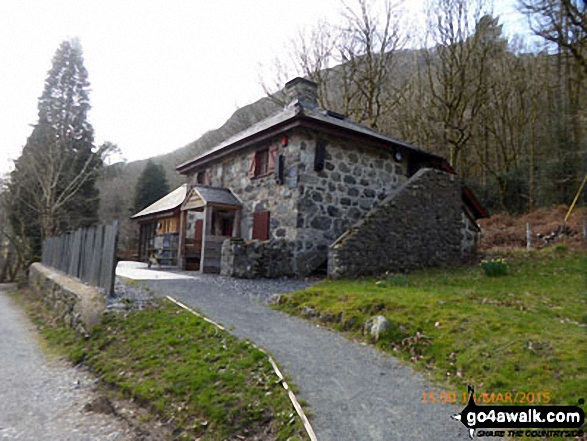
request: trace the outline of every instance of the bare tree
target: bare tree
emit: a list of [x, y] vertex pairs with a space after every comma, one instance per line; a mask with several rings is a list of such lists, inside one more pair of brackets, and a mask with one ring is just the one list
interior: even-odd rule
[[401, 32], [400, 21], [401, 3], [393, 3], [388, 0], [379, 3], [382, 9], [372, 0], [354, 0], [342, 4], [343, 11], [341, 18], [343, 25], [320, 22], [314, 27], [299, 32], [297, 38], [291, 41], [286, 51], [287, 56], [276, 59], [272, 69], [273, 81], [269, 83], [262, 78], [261, 83], [268, 95], [281, 104], [285, 104], [283, 96], [275, 92], [289, 79], [296, 75], [302, 75], [318, 83], [319, 87], [319, 106], [337, 111], [374, 128], [380, 128], [381, 117], [399, 102], [398, 94], [399, 88], [394, 87], [391, 79], [395, 61], [395, 53], [404, 47], [407, 37]]
[[340, 31], [325, 21], [320, 21], [315, 26], [298, 29], [297, 36], [289, 41], [284, 49], [283, 54], [274, 58], [268, 73], [261, 74], [259, 80], [262, 87], [267, 96], [275, 103], [281, 106], [288, 104], [287, 99], [281, 89], [286, 82], [299, 75], [306, 77], [318, 83], [319, 91], [318, 97], [320, 106], [324, 108], [330, 108], [329, 93], [327, 87], [330, 77], [330, 68], [335, 62], [334, 53], [335, 41], [338, 37]]
[[24, 234], [25, 224], [24, 219], [10, 219], [18, 214], [11, 212], [10, 196], [10, 191], [6, 181], [0, 180], [0, 282], [11, 282], [15, 281], [19, 271], [30, 263], [27, 259], [32, 254], [31, 250], [30, 243]]
[[584, 0], [520, 0], [520, 8], [527, 16], [533, 31], [539, 36], [563, 49], [568, 50], [582, 67], [584, 72], [587, 73], [587, 5]]
[[487, 35], [494, 24], [490, 15], [482, 15], [485, 7], [481, 0], [474, 2], [466, 0], [435, 0], [429, 4], [428, 21], [429, 34], [434, 44], [433, 49], [427, 51], [428, 80], [431, 96], [430, 118], [436, 126], [438, 149], [443, 153], [448, 153], [449, 161], [463, 176], [468, 172], [464, 163], [469, 157], [462, 153], [468, 145], [476, 125], [480, 109], [486, 103], [487, 83], [487, 73], [493, 48]]
[[[10, 184], [12, 203], [19, 206], [32, 215], [36, 217], [40, 225], [41, 239], [51, 237], [58, 232], [60, 223], [66, 219], [76, 217], [76, 213], [70, 211], [70, 203], [76, 199], [84, 189], [88, 182], [95, 182], [100, 172], [104, 158], [113, 151], [114, 145], [109, 143], [105, 144], [89, 154], [85, 152], [76, 152], [72, 153], [64, 148], [61, 139], [47, 133], [51, 130], [41, 125], [35, 128], [25, 147], [21, 156], [15, 163], [15, 170], [12, 175], [14, 179]], [[75, 171], [72, 164], [77, 164]]]
[[[506, 199], [512, 179], [519, 179], [514, 173], [529, 157], [531, 162], [534, 157], [530, 157], [536, 142], [531, 134], [533, 125], [537, 119], [536, 107], [540, 98], [539, 83], [532, 77], [536, 74], [531, 68], [536, 64], [533, 55], [518, 56], [505, 51], [499, 56], [494, 57], [488, 80], [490, 84], [487, 95], [487, 104], [481, 109], [474, 147], [474, 151], [483, 170], [483, 174], [488, 173], [497, 183], [499, 202], [503, 209], [507, 209]], [[520, 196], [531, 200], [531, 196], [525, 194]]]
[[398, 104], [398, 89], [391, 80], [395, 66], [397, 52], [405, 46], [407, 38], [400, 27], [401, 2], [393, 3], [388, 0], [384, 1], [382, 11], [378, 10], [376, 4], [369, 0], [357, 0], [353, 3], [343, 3], [345, 24], [337, 41], [336, 49], [340, 66], [341, 83], [343, 88], [342, 111], [357, 121], [379, 130], [382, 115]]

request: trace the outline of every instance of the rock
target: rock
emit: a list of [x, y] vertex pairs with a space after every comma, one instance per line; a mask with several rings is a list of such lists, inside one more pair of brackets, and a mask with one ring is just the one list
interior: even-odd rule
[[301, 309], [300, 313], [305, 317], [312, 318], [313, 318], [317, 316], [315, 309], [311, 307], [305, 306]]
[[365, 323], [362, 331], [366, 334], [368, 332], [372, 336], [374, 336], [376, 341], [379, 339], [380, 335], [387, 331], [391, 329], [391, 323], [383, 316], [380, 315], [369, 318]]
[[[270, 297], [269, 302], [271, 304], [279, 305], [280, 304], [285, 303], [285, 301], [282, 301], [282, 295], [278, 294], [274, 294]], [[283, 300], [285, 300], [284, 298]]]
[[99, 396], [84, 406], [83, 411], [90, 412], [106, 414], [116, 414], [116, 411], [109, 399], [103, 396]]

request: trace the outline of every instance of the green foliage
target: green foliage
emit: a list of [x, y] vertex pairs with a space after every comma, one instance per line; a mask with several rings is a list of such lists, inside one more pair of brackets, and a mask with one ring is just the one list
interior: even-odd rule
[[378, 287], [382, 288], [389, 287], [408, 287], [408, 277], [404, 274], [398, 274], [386, 272], [385, 277], [375, 283]]
[[409, 287], [377, 287], [372, 279], [324, 281], [306, 290], [282, 296], [282, 302], [274, 307], [303, 317], [304, 308], [311, 308], [318, 313], [315, 319], [355, 338], [363, 339], [362, 324], [375, 314], [385, 315], [393, 325], [392, 331], [375, 342], [380, 349], [412, 362], [414, 367], [426, 372], [448, 390], [455, 390], [460, 398], [467, 384], [475, 385], [477, 392], [522, 392], [547, 393], [550, 404], [576, 404], [577, 400], [587, 395], [587, 355], [584, 350], [587, 292], [585, 282], [587, 255], [548, 249], [540, 252], [508, 254], [509, 273], [499, 278], [484, 277], [475, 266], [447, 270], [430, 270], [411, 273]]
[[508, 271], [508, 266], [504, 259], [498, 258], [493, 259], [484, 260], [479, 264], [485, 274], [489, 277], [493, 277], [502, 276], [506, 275]]
[[242, 435], [251, 436], [268, 432], [273, 440], [301, 440], [305, 433], [300, 420], [265, 355], [246, 341], [242, 341], [169, 302], [161, 301], [157, 305], [127, 314], [108, 314], [101, 326], [96, 328], [88, 340], [76, 336], [74, 331], [56, 323], [47, 316], [47, 312], [40, 303], [31, 303], [38, 324], [42, 326], [42, 333], [52, 345], [67, 353], [74, 364], [83, 362], [106, 382], [152, 411], [162, 420], [174, 425], [174, 439], [193, 439], [212, 440], [235, 439]]
[[133, 210], [135, 214], [168, 194], [170, 190], [167, 181], [164, 167], [160, 164], [155, 164], [153, 161], [149, 160], [139, 178], [135, 190], [135, 196]]

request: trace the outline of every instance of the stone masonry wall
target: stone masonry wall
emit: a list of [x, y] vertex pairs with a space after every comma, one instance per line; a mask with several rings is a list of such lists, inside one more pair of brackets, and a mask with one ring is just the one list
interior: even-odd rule
[[448, 174], [438, 170], [421, 169], [399, 188], [380, 203], [378, 207], [360, 221], [342, 237], [330, 246], [328, 259], [329, 273], [332, 277], [354, 277], [358, 275], [377, 274], [387, 271], [404, 271], [435, 266], [443, 266], [459, 262], [461, 258], [462, 219], [461, 190], [460, 180], [457, 176]]
[[[297, 238], [303, 249], [297, 253], [297, 269], [302, 274], [309, 273], [317, 266], [326, 262], [328, 246], [333, 242], [362, 217], [368, 213], [406, 180], [406, 156], [399, 162], [395, 161], [391, 151], [371, 148], [355, 141], [350, 141], [335, 137], [321, 136], [311, 132], [305, 132], [300, 136], [299, 197], [296, 224], [298, 228]], [[318, 173], [314, 169], [314, 159], [316, 144], [318, 140], [326, 142], [326, 151], [324, 169]]]
[[[281, 185], [277, 183], [273, 173], [260, 177], [252, 178], [248, 175], [252, 152], [279, 142], [279, 138], [268, 142], [260, 143], [253, 148], [248, 149], [214, 163], [210, 166], [212, 174], [212, 186], [229, 188], [244, 204], [242, 215], [241, 232], [243, 238], [248, 239], [252, 237], [253, 213], [257, 211], [270, 211], [270, 239], [287, 239], [292, 241], [296, 239], [296, 217], [298, 192], [297, 188], [298, 182], [296, 158], [300, 156], [296, 154], [297, 145], [290, 142], [287, 147], [279, 147], [278, 155], [285, 155], [285, 182]], [[195, 171], [189, 176], [189, 182], [195, 183]]]
[[480, 231], [477, 225], [463, 211], [462, 214], [461, 241], [461, 258], [464, 259], [475, 255], [479, 241]]
[[293, 258], [295, 243], [282, 239], [271, 241], [265, 241], [237, 239], [226, 239], [223, 244], [222, 250], [221, 271], [221, 275], [233, 277], [252, 279], [257, 278], [271, 278], [290, 277], [295, 275], [293, 264]]
[[29, 284], [36, 293], [43, 297], [45, 305], [52, 309], [57, 317], [65, 322], [65, 324], [74, 329], [80, 334], [85, 335], [96, 325], [100, 323], [105, 307], [105, 297], [97, 290], [40, 263], [33, 263], [29, 270]]

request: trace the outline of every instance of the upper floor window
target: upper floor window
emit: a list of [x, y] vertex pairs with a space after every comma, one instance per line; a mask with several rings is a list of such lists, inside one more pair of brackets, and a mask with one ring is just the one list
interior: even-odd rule
[[279, 146], [275, 144], [268, 147], [263, 148], [251, 153], [249, 168], [249, 177], [253, 178], [267, 175], [271, 173], [275, 172], [277, 154]]
[[209, 168], [204, 170], [200, 171], [196, 174], [196, 184], [207, 185], [211, 185], [211, 171]]
[[268, 173], [268, 169], [269, 149], [268, 148], [257, 151], [255, 154], [255, 176], [260, 176], [264, 175]]

